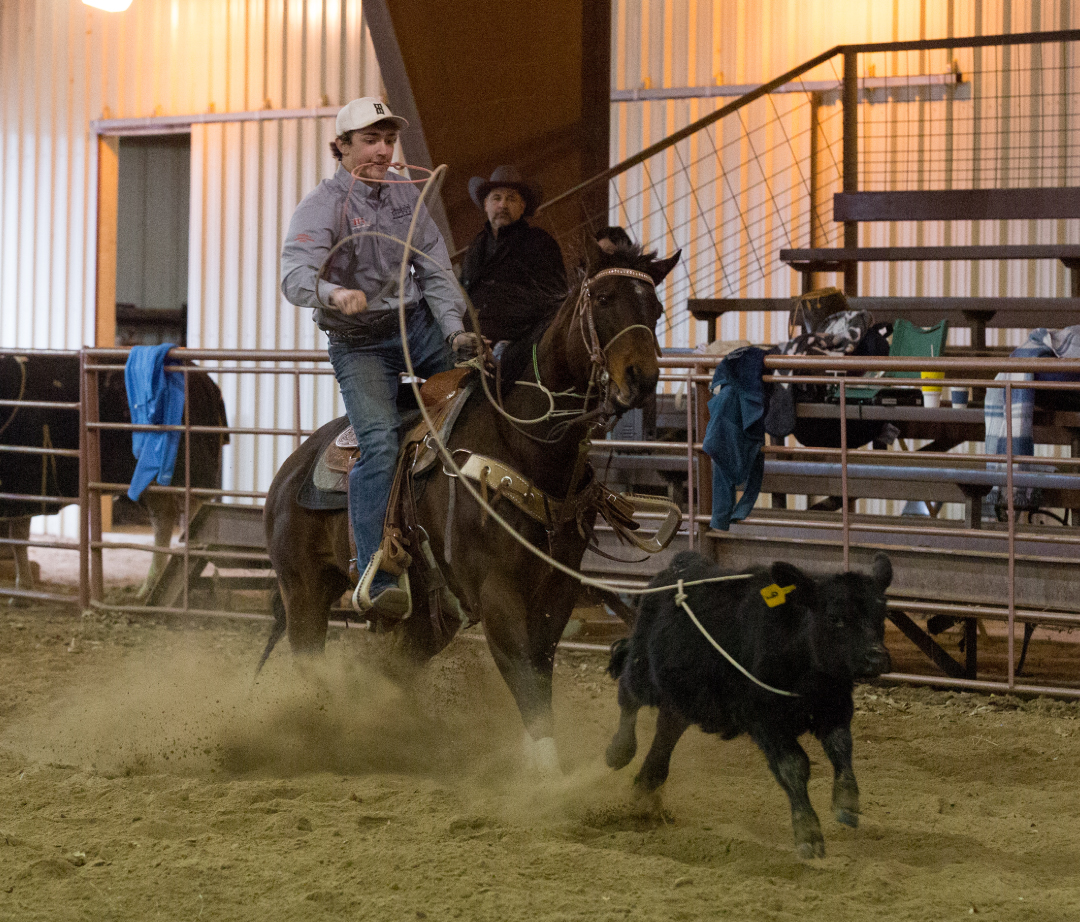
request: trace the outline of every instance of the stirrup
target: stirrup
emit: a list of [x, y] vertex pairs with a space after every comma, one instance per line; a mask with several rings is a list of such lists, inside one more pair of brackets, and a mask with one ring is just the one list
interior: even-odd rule
[[[375, 575], [379, 568], [383, 555], [381, 546], [371, 558], [352, 594], [351, 603], [354, 610], [365, 615], [374, 611], [378, 613], [375, 603], [379, 597], [372, 601], [370, 590]], [[397, 588], [405, 593], [407, 600], [404, 612], [381, 612], [403, 621], [412, 614], [412, 598], [408, 571], [404, 570], [398, 578]]]

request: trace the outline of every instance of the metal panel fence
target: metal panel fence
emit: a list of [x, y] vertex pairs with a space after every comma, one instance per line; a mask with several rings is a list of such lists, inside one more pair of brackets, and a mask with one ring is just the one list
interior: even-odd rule
[[[1080, 374], [1080, 361], [1061, 359], [841, 359], [769, 356], [767, 383], [802, 384], [834, 389], [831, 398], [800, 405], [800, 413], [829, 419], [839, 435], [838, 448], [766, 445], [766, 491], [773, 494], [771, 509], [760, 503], [751, 516], [724, 533], [709, 530], [712, 490], [710, 461], [702, 452], [709, 384], [718, 358], [702, 354], [669, 355], [662, 359], [663, 380], [683, 385], [686, 402], [663, 405], [661, 427], [668, 437], [599, 441], [597, 467], [613, 480], [634, 484], [634, 461], [646, 457], [651, 468], [671, 470], [684, 510], [679, 546], [699, 548], [736, 567], [780, 557], [820, 568], [863, 566], [876, 549], [889, 550], [898, 574], [890, 604], [896, 620], [946, 674], [896, 676], [901, 680], [964, 688], [1080, 696], [1075, 676], [1053, 685], [1028, 684], [1015, 668], [1019, 630], [1026, 624], [1070, 630], [1080, 627], [1080, 606], [1073, 588], [1080, 547], [1076, 509], [1080, 509], [1080, 459], [1013, 456], [1011, 414], [1006, 414], [1007, 446], [1004, 455], [962, 454], [940, 450], [871, 450], [854, 445], [840, 419], [857, 420], [865, 411], [847, 401], [847, 389], [868, 379], [843, 377], [849, 372], [937, 370], [964, 387], [991, 388], [996, 371]], [[127, 356], [123, 350], [83, 350], [80, 460], [80, 604], [141, 613], [223, 614], [228, 605], [200, 606], [184, 589], [174, 605], [119, 605], [104, 593], [101, 555], [105, 548], [165, 552], [182, 560], [184, 574], [266, 564], [265, 552], [242, 549], [194, 547], [188, 542], [161, 548], [102, 541], [100, 498], [127, 486], [100, 480], [99, 435], [108, 428], [141, 428], [101, 422], [94, 383], [99, 375], [119, 367]], [[284, 403], [300, 406], [304, 379], [331, 373], [323, 353], [174, 350], [175, 370], [190, 375], [192, 359], [214, 366], [214, 375], [273, 376]], [[977, 660], [956, 664], [912, 619], [936, 616], [964, 620], [971, 628], [979, 621], [1005, 625], [1008, 661], [1001, 671], [976, 670]], [[870, 516], [865, 500], [884, 487], [956, 503], [967, 488], [979, 501], [961, 521], [923, 515]], [[274, 444], [283, 458], [325, 419], [286, 426], [193, 426], [187, 417], [178, 429], [185, 433], [222, 432]], [[199, 502], [212, 500], [256, 510], [264, 495], [258, 490], [192, 489], [189, 463], [184, 483], [148, 489], [180, 497], [188, 516]], [[919, 407], [891, 409], [895, 419], [925, 426], [981, 428], [981, 410]], [[1080, 411], [1061, 407], [1035, 415], [1035, 437], [1080, 443]], [[1006, 402], [1026, 388], [1065, 397], [1080, 409], [1080, 384], [1066, 381], [1005, 381]], [[641, 585], [660, 564], [616, 566], [587, 557], [588, 571], [616, 577], [626, 586]], [[1016, 506], [1014, 487], [1040, 487], [1048, 498], [1037, 513]], [[982, 518], [981, 496], [994, 484], [1002, 488], [1002, 522]], [[776, 495], [782, 491], [837, 499], [832, 505], [793, 509]], [[970, 582], [957, 594], [959, 573]], [[979, 643], [976, 632], [967, 630], [968, 644]], [[43, 601], [75, 601], [45, 594]], [[57, 547], [54, 542], [31, 542], [31, 546]], [[599, 529], [601, 546], [612, 536]], [[5, 408], [20, 402], [4, 399]]]

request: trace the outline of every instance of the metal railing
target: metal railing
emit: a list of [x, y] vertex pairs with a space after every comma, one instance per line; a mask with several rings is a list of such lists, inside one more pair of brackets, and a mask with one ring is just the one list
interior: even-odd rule
[[[1008, 666], [1001, 676], [903, 676], [906, 681], [1015, 692], [1080, 695], [1080, 685], [1029, 686], [1015, 672], [1015, 631], [1026, 622], [1066, 629], [1080, 628], [1080, 605], [1031, 591], [1042, 570], [1060, 580], [1063, 569], [1073, 573], [1080, 558], [1080, 532], [1071, 527], [1047, 528], [1024, 520], [1014, 501], [1014, 488], [1032, 482], [1066, 495], [1073, 490], [1080, 509], [1080, 458], [1013, 455], [1012, 414], [1006, 413], [1006, 452], [990, 456], [968, 443], [966, 451], [885, 451], [848, 444], [847, 429], [838, 422], [849, 417], [847, 390], [874, 380], [847, 373], [939, 370], [945, 377], [933, 384], [947, 387], [954, 381], [973, 388], [1004, 387], [1006, 407], [1020, 389], [1075, 393], [1080, 408], [1080, 382], [994, 380], [993, 373], [1050, 372], [1080, 376], [1080, 360], [959, 358], [930, 359], [892, 358], [766, 357], [768, 383], [833, 387], [839, 444], [837, 448], [807, 448], [793, 443], [766, 446], [766, 491], [769, 477], [796, 473], [807, 483], [821, 482], [821, 490], [806, 488], [809, 495], [837, 495], [837, 512], [819, 512], [802, 500], [792, 509], [769, 509], [765, 492], [751, 516], [725, 534], [711, 532], [712, 468], [702, 449], [715, 355], [686, 354], [661, 358], [663, 380], [681, 383], [687, 398], [666, 420], [667, 428], [685, 427], [685, 435], [663, 441], [652, 439], [597, 442], [597, 447], [613, 454], [612, 467], [618, 472], [620, 456], [645, 452], [683, 459], [687, 486], [680, 541], [723, 558], [733, 546], [761, 544], [777, 555], [811, 547], [821, 549], [823, 569], [831, 547], [838, 566], [848, 567], [883, 545], [914, 558], [953, 553], [981, 568], [982, 582], [1004, 587], [998, 598], [935, 597], [932, 580], [927, 580], [921, 594], [898, 596], [889, 603], [895, 610], [927, 617], [935, 614], [964, 619], [998, 620], [1006, 625]], [[127, 356], [124, 350], [83, 350], [80, 359], [84, 383], [80, 414], [80, 605], [147, 613], [223, 614], [218, 608], [196, 608], [185, 590], [178, 606], [112, 605], [104, 592], [101, 557], [104, 550], [158, 551], [183, 558], [186, 573], [194, 552], [186, 541], [170, 548], [102, 541], [100, 498], [128, 486], [101, 481], [100, 434], [106, 429], [183, 431], [185, 445], [198, 433], [245, 434], [268, 439], [287, 437], [295, 448], [314, 428], [267, 428], [236, 423], [229, 426], [193, 426], [187, 413], [181, 426], [155, 427], [101, 422], [95, 380]], [[872, 482], [875, 477], [900, 483], [1002, 485], [1004, 522], [981, 525], [948, 518], [862, 515], [853, 481]], [[187, 375], [198, 369], [185, 361], [196, 358], [217, 364], [216, 372], [248, 375], [273, 373], [292, 377], [294, 401], [300, 402], [300, 377], [330, 373], [323, 353], [175, 350], [185, 363], [169, 367]], [[194, 502], [210, 499], [256, 503], [266, 495], [263, 490], [192, 488], [189, 455], [182, 484], [147, 489], [180, 497], [189, 522]], [[199, 549], [198, 558], [224, 568], [237, 560], [251, 561], [251, 550]], [[1056, 424], [1062, 436], [1080, 438], [1080, 413], [1062, 412]], [[71, 597], [43, 594], [43, 601], [75, 601]], [[45, 547], [64, 546], [53, 542], [31, 542]], [[938, 415], [962, 412], [942, 407]], [[648, 578], [647, 569], [633, 583]], [[1065, 599], [1074, 597], [1066, 584]]]
[[[825, 52], [650, 145], [656, 109], [668, 103], [643, 97], [616, 101], [612, 136], [642, 140], [645, 149], [541, 206], [535, 219], [556, 234], [565, 251], [578, 253], [582, 237], [612, 223], [624, 226], [636, 241], [665, 255], [681, 248], [684, 256], [661, 290], [668, 312], [659, 336], [666, 347], [694, 346], [703, 337], [686, 308], [687, 299], [790, 297], [798, 292], [797, 274], [778, 259], [781, 248], [853, 246], [858, 232], [866, 245], [954, 243], [1080, 242], [1080, 221], [945, 221], [903, 228], [876, 225], [861, 229], [832, 221], [832, 194], [839, 191], [1010, 188], [1076, 185], [1080, 176], [1078, 30], [1029, 34], [839, 46]], [[898, 270], [887, 266], [862, 266], [860, 288], [887, 294], [932, 295], [998, 294], [1044, 296], [1066, 292], [1065, 271], [1002, 273], [947, 264]], [[786, 336], [782, 317], [734, 315], [725, 318], [720, 338], [772, 342]], [[608, 210], [594, 211], [597, 186], [606, 187]]]
[[[80, 353], [72, 351], [54, 351], [0, 350], [0, 359], [20, 365], [22, 375], [20, 384], [16, 386], [14, 376], [11, 383], [19, 389], [14, 396], [0, 399], [0, 458], [0, 469], [40, 458], [42, 488], [33, 493], [18, 493], [2, 487], [9, 477], [0, 476], [0, 508], [21, 513], [17, 518], [26, 518], [39, 513], [30, 510], [39, 503], [42, 510], [80, 503], [79, 495], [59, 496], [46, 494], [45, 487], [50, 472], [55, 474], [55, 461], [59, 458], [82, 459], [84, 445], [57, 447], [51, 444], [49, 423], [53, 422], [52, 431], [62, 428], [55, 425], [57, 419], [74, 414], [79, 417], [79, 432], [83, 433], [81, 401], [66, 401], [27, 399], [24, 392], [27, 384], [26, 359], [30, 354], [48, 359], [78, 359]], [[31, 547], [77, 552], [78, 547], [69, 540], [44, 537], [17, 538], [13, 536], [13, 519], [8, 519], [4, 534], [0, 535], [0, 548], [11, 548], [14, 555], [28, 554]], [[12, 587], [0, 589], [0, 594], [30, 601], [69, 603], [76, 601], [74, 593]], [[22, 438], [13, 425], [19, 414], [29, 412], [45, 415], [32, 438]]]

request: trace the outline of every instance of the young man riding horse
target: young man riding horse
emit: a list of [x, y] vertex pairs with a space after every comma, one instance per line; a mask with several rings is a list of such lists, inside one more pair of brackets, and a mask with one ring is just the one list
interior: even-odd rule
[[[578, 580], [548, 562], [578, 570], [599, 516], [643, 551], [665, 547], [682, 518], [678, 508], [664, 503], [667, 522], [654, 539], [634, 539], [633, 513], [644, 500], [619, 497], [607, 490], [587, 463], [590, 436], [621, 412], [642, 406], [655, 389], [659, 372], [655, 327], [663, 311], [655, 289], [675, 265], [679, 254], [662, 261], [632, 245], [604, 254], [590, 237], [586, 264], [570, 295], [546, 326], [508, 350], [501, 362], [503, 386], [497, 394], [477, 386], [468, 395], [450, 432], [445, 435], [441, 461], [420, 470], [407, 493], [412, 496], [411, 532], [419, 546], [408, 569], [415, 609], [396, 625], [399, 652], [409, 661], [421, 664], [446, 647], [464, 623], [481, 623], [494, 659], [517, 704], [525, 728], [524, 747], [527, 760], [543, 774], [558, 773], [551, 700], [554, 653], [578, 595]], [[347, 587], [347, 521], [332, 505], [307, 500], [319, 462], [343, 424], [338, 419], [316, 432], [282, 465], [268, 491], [265, 513], [269, 553], [282, 591], [263, 661], [283, 633], [296, 653], [311, 654], [324, 650], [331, 605]], [[517, 542], [493, 519], [495, 511], [524, 543]]]
[[[399, 131], [409, 124], [375, 97], [353, 100], [339, 111], [331, 151], [340, 164], [336, 172], [305, 197], [292, 216], [281, 256], [281, 291], [297, 307], [314, 308], [314, 319], [329, 338], [329, 354], [361, 455], [349, 476], [349, 514], [356, 546], [356, 569], [362, 574], [378, 548], [397, 457], [399, 416], [396, 403], [399, 374], [406, 371], [398, 317], [398, 282], [403, 246], [383, 235], [406, 239], [419, 194], [416, 187], [388, 172]], [[481, 347], [477, 336], [463, 330], [464, 302], [449, 269], [450, 261], [443, 239], [426, 208], [417, 220], [412, 244], [430, 258], [413, 254], [403, 296], [409, 348], [416, 373], [424, 378], [451, 367], [454, 356], [469, 358]], [[365, 599], [354, 593], [354, 605], [390, 617], [401, 617], [408, 607], [408, 593], [382, 568], [375, 573]], [[335, 244], [355, 235], [334, 252], [323, 278], [319, 273]]]

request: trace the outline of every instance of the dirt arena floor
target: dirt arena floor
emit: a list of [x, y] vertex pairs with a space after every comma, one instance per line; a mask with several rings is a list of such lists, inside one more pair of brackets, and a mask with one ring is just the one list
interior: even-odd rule
[[876, 920], [933, 922], [971, 917], [1048, 922], [1080, 919], [1080, 704], [874, 686], [859, 688], [854, 732], [863, 814], [858, 831], [836, 825], [829, 812], [830, 768], [818, 744], [805, 741], [813, 762], [812, 798], [822, 819], [828, 857], [811, 863], [795, 857], [786, 800], [756, 749], [745, 739], [725, 743], [692, 730], [676, 750], [662, 820], [643, 813], [629, 798], [633, 768], [614, 774], [601, 757], [617, 717], [614, 688], [598, 654], [560, 653], [556, 675], [557, 737], [565, 778], [557, 785], [539, 786], [519, 766], [520, 723], [484, 644], [461, 639], [427, 668], [405, 694], [385, 676], [386, 640], [358, 629], [333, 631], [325, 665], [302, 672], [280, 648], [256, 685], [251, 676], [267, 630], [266, 622], [153, 620], [44, 607], [0, 607], [0, 920], [28, 920], [480, 920]]

